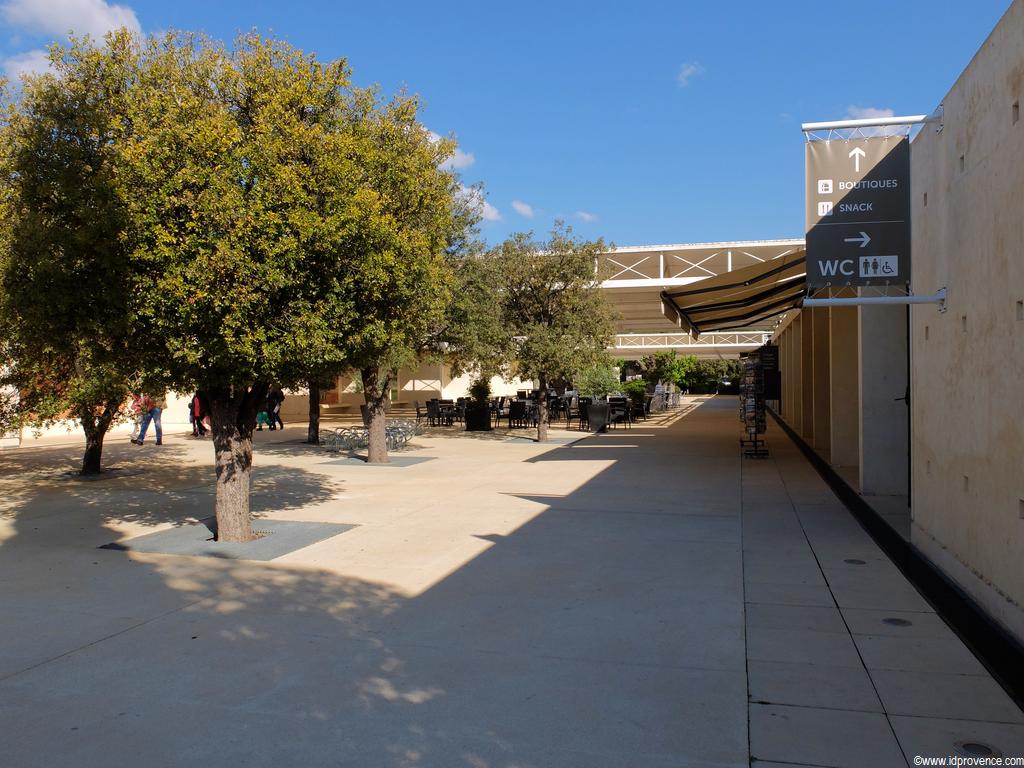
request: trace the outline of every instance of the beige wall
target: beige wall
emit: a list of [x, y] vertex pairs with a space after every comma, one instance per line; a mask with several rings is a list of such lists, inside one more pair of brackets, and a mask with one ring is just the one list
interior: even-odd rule
[[[392, 388], [394, 403], [406, 406], [418, 402], [422, 405], [432, 398], [444, 398], [453, 399], [466, 396], [475, 377], [467, 374], [453, 378], [451, 368], [445, 365], [423, 363], [415, 369], [403, 369], [399, 371], [397, 383]], [[336, 388], [324, 394], [325, 404], [346, 406], [352, 411], [365, 402], [363, 394], [352, 376], [339, 377]], [[514, 377], [508, 381], [496, 376], [491, 379], [491, 388], [493, 396], [514, 395], [518, 389], [531, 389], [535, 384]]]
[[830, 358], [830, 307], [819, 307], [809, 311], [813, 321], [813, 420], [814, 426], [813, 447], [828, 460], [831, 453], [831, 420], [830, 415], [831, 399]]
[[1024, 376], [1024, 199], [1024, 120], [1013, 121], [1013, 104], [1024, 102], [1024, 2], [1016, 0], [945, 99], [942, 132], [926, 126], [912, 144], [914, 289], [923, 294], [948, 286], [948, 311], [941, 315], [929, 306], [914, 307], [912, 314], [913, 541], [1020, 637], [1024, 637]]
[[[84, 436], [80, 425], [74, 421], [66, 421], [41, 429], [27, 428], [0, 443], [0, 447], [15, 448], [21, 446], [28, 446], [43, 440], [73, 443], [84, 442]], [[167, 404], [161, 414], [161, 423], [163, 431], [169, 434], [191, 431], [191, 425], [188, 419], [188, 404], [192, 397], [192, 393], [182, 395], [170, 391], [166, 396]], [[304, 391], [284, 390], [286, 395], [282, 408], [282, 420], [287, 424], [294, 421], [306, 421], [308, 414], [308, 394]], [[108, 434], [107, 440], [128, 439], [133, 429], [133, 422], [126, 421], [113, 426]], [[149, 435], [154, 435], [153, 430], [150, 426]]]
[[859, 423], [860, 406], [859, 401], [859, 315], [857, 307], [843, 306], [830, 308], [829, 325], [830, 340], [829, 349], [830, 383], [830, 461], [835, 468], [849, 470], [842, 474], [848, 482], [852, 480], [859, 485], [860, 452]]
[[859, 349], [859, 441], [860, 445], [859, 486], [861, 494], [877, 496], [906, 496], [908, 492], [908, 410], [904, 399], [907, 387], [908, 326], [906, 305], [868, 305], [859, 307], [858, 317]]

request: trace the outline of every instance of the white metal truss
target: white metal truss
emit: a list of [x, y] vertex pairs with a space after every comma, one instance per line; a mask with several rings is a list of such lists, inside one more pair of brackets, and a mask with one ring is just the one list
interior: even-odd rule
[[614, 280], [631, 272], [643, 279], [650, 279], [650, 276], [636, 269], [641, 264], [649, 259], [651, 256], [644, 256], [632, 264], [628, 266], [606, 255], [605, 260], [609, 263], [621, 269], [607, 279]]
[[595, 273], [609, 276], [601, 278], [602, 286], [609, 288], [664, 288], [685, 285], [732, 271], [750, 264], [766, 262], [789, 254], [803, 246], [803, 240], [787, 240], [723, 242], [682, 245], [621, 247], [612, 249], [595, 257]]
[[761, 346], [771, 339], [771, 332], [752, 331], [748, 332], [713, 332], [702, 334], [695, 339], [688, 333], [617, 334], [613, 349], [622, 350], [653, 350], [674, 349], [678, 350], [718, 348], [739, 349], [752, 349]]
[[909, 137], [916, 126], [907, 125], [899, 126], [861, 127], [829, 129], [824, 131], [805, 131], [805, 137], [808, 142], [815, 141], [846, 141], [860, 139], [882, 137]]
[[716, 276], [717, 273], [701, 265], [720, 255], [722, 251], [716, 251], [695, 263], [681, 256], [674, 254], [670, 254], [671, 258], [675, 259], [688, 265], [680, 271], [674, 274], [669, 275], [670, 278], [677, 278], [686, 276], [686, 273], [697, 268], [707, 274], [702, 276]]

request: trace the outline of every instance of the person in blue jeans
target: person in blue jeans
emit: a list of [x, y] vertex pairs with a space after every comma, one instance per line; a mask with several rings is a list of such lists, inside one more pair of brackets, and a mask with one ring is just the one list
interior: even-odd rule
[[160, 403], [147, 394], [143, 394], [136, 402], [142, 415], [141, 425], [138, 437], [131, 440], [134, 445], [143, 445], [150, 422], [154, 425], [156, 437], [156, 445], [162, 445], [162, 435], [161, 414], [162, 408]]

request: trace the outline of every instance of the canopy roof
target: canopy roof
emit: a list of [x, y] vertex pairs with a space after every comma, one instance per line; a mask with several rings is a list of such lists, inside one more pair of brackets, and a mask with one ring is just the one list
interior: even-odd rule
[[[772, 261], [805, 247], [804, 239], [757, 240], [614, 247], [599, 255], [597, 272], [602, 276], [602, 288], [617, 314], [618, 333], [678, 333], [681, 329], [691, 334], [691, 328], [682, 326], [676, 312], [666, 313], [662, 295], [663, 291], [686, 290], [728, 273], [733, 274], [750, 266]], [[765, 329], [770, 330], [771, 322], [765, 322]], [[752, 327], [741, 329], [745, 331], [757, 330]]]
[[702, 280], [691, 285], [664, 290], [661, 294], [665, 316], [695, 334], [707, 332], [754, 327], [773, 317], [799, 305], [805, 293], [805, 249], [801, 248], [779, 257]]

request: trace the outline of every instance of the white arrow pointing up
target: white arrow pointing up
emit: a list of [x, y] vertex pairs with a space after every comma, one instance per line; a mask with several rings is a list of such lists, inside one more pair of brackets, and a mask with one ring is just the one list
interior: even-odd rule
[[859, 242], [860, 244], [859, 248], [864, 248], [871, 240], [870, 236], [865, 232], [861, 231], [859, 237], [852, 237], [844, 238], [844, 242], [852, 243]]
[[849, 158], [850, 157], [854, 158], [855, 172], [859, 172], [860, 168], [860, 159], [866, 156], [866, 152], [859, 147], [855, 147], [849, 154]]

